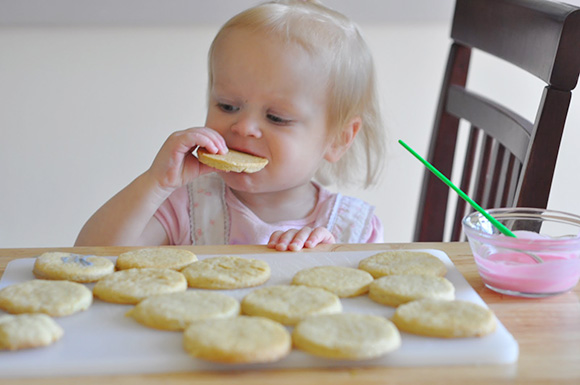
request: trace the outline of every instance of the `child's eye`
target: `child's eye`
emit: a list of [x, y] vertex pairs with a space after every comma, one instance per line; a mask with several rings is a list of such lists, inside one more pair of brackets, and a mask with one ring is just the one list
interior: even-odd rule
[[240, 108], [226, 103], [217, 103], [218, 108], [222, 111], [231, 113], [232, 112], [237, 112], [239, 109]]
[[276, 124], [281, 124], [279, 125], [287, 124], [291, 122], [291, 120], [284, 119], [278, 116], [271, 114], [267, 114], [267, 118], [272, 122]]

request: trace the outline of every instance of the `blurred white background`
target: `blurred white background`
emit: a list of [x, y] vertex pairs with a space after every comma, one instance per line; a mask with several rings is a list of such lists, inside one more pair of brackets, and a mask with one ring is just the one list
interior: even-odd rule
[[[206, 57], [209, 44], [222, 23], [239, 11], [258, 2], [247, 0], [125, 0], [121, 1], [57, 0], [0, 0], [0, 248], [22, 247], [71, 246], [87, 218], [109, 198], [147, 168], [164, 140], [173, 131], [203, 124], [205, 119]], [[356, 0], [326, 0], [325, 4], [340, 10], [357, 21], [374, 53], [386, 126], [390, 139], [386, 168], [380, 185], [368, 191], [350, 190], [342, 193], [358, 196], [374, 204], [385, 225], [386, 242], [406, 242], [411, 240], [423, 167], [395, 142], [400, 137], [425, 156], [448, 49], [453, 0]], [[486, 76], [469, 77], [469, 85], [483, 94], [502, 98], [521, 114], [532, 120], [541, 92], [538, 79], [516, 73], [510, 66], [476, 54], [473, 65], [486, 71]], [[580, 214], [580, 180], [577, 169], [580, 134], [580, 95], [573, 96], [548, 207]], [[580, 5], [580, 0], [569, 0], [573, 4]]]

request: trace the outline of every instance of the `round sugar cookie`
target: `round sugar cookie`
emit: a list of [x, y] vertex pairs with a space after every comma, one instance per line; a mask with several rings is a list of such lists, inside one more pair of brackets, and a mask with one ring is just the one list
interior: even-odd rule
[[190, 251], [173, 247], [156, 247], [154, 248], [147, 248], [134, 250], [123, 253], [118, 256], [116, 264], [117, 269], [124, 270], [134, 268], [153, 268], [162, 269], [164, 268], [176, 270], [180, 270], [191, 263], [198, 260], [196, 255]]
[[411, 274], [407, 275], [391, 275], [382, 277], [377, 279], [370, 284], [368, 297], [372, 300], [378, 303], [395, 307], [408, 302], [424, 298], [451, 300], [455, 299], [455, 289], [452, 283], [444, 277], [425, 275], [418, 275]]
[[358, 268], [368, 272], [375, 278], [377, 278], [388, 275], [395, 275], [416, 274], [440, 276], [446, 276], [447, 269], [444, 263], [436, 257], [426, 252], [398, 250], [400, 251], [389, 251], [376, 254], [360, 261]]
[[373, 280], [372, 275], [365, 271], [353, 268], [341, 266], [316, 266], [316, 267], [305, 269], [300, 271], [295, 274], [292, 280], [292, 284], [323, 288], [335, 294], [340, 297], [354, 297], [368, 292], [369, 285]]
[[422, 299], [404, 304], [397, 308], [392, 319], [393, 323], [398, 327], [400, 331], [426, 336], [446, 338], [471, 337], [478, 337], [486, 335], [494, 331], [496, 327], [496, 320], [492, 311], [475, 303], [459, 300], [451, 300]]
[[239, 316], [233, 318], [199, 321], [193, 323], [186, 328], [184, 334], [184, 347], [187, 352], [194, 357], [205, 360], [222, 363], [259, 363], [276, 361], [286, 356], [291, 350], [291, 336], [284, 326], [272, 320], [260, 317]]
[[265, 167], [268, 163], [267, 159], [229, 149], [228, 153], [223, 155], [217, 154], [211, 154], [199, 147], [197, 151], [198, 156], [198, 160], [202, 163], [214, 168], [224, 171], [252, 173], [259, 171]]
[[145, 299], [140, 302], [126, 314], [134, 319], [141, 324], [148, 327], [165, 330], [184, 330], [185, 327], [193, 322], [201, 320], [233, 317], [239, 315], [240, 311], [240, 305], [238, 301], [232, 297], [220, 293], [204, 291], [186, 291], [152, 296]]
[[294, 329], [292, 335], [293, 343], [297, 348], [317, 356], [336, 359], [361, 360], [375, 358], [398, 349], [401, 344], [401, 337], [396, 327], [388, 320], [379, 316], [364, 314], [330, 314], [309, 317], [298, 323]]
[[43, 347], [52, 344], [61, 338], [64, 332], [63, 330], [52, 318], [45, 314], [19, 314], [17, 315], [0, 315], [0, 350], [16, 350]]
[[106, 276], [97, 282], [93, 289], [93, 294], [98, 298], [107, 302], [123, 304], [135, 304], [148, 297], [154, 295], [177, 292], [181, 292], [187, 290], [187, 283], [182, 273], [169, 269], [158, 269], [145, 268], [141, 269], [135, 269], [121, 270]]
[[115, 267], [112, 261], [104, 257], [100, 257], [92, 255], [84, 255], [61, 252], [47, 252], [38, 256], [34, 263], [33, 272], [37, 278], [55, 280], [67, 280], [82, 283], [94, 282], [106, 275], [114, 272]]
[[92, 304], [93, 296], [90, 290], [82, 284], [68, 281], [56, 281], [36, 279], [11, 285], [0, 290], [0, 309], [14, 314], [27, 313], [43, 313], [55, 317], [67, 316], [86, 309]]
[[301, 320], [308, 316], [322, 314], [338, 313], [342, 311], [342, 305], [338, 296], [324, 289], [305, 286], [293, 285], [279, 285], [275, 286], [269, 286], [257, 289], [249, 293], [241, 301], [242, 313], [249, 315], [261, 316], [266, 317], [286, 325], [295, 325]]
[[264, 261], [256, 259], [243, 258], [235, 256], [220, 256], [216, 257], [212, 257], [192, 263], [182, 271], [188, 282], [189, 286], [194, 288], [215, 289], [234, 289], [250, 287], [261, 285], [270, 278], [271, 271], [269, 265]]

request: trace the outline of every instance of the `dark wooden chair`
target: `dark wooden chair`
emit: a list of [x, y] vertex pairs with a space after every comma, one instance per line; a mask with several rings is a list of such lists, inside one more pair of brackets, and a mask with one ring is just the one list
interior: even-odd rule
[[[451, 31], [452, 41], [428, 153], [428, 160], [446, 176], [451, 177], [457, 143], [459, 128], [469, 130], [466, 146], [461, 177], [460, 188], [484, 208], [501, 207], [529, 207], [546, 208], [561, 139], [571, 98], [571, 91], [576, 87], [580, 68], [580, 9], [570, 5], [543, 0], [457, 0]], [[533, 124], [504, 106], [470, 91], [465, 87], [470, 63], [471, 51], [480, 50], [511, 63], [546, 82]], [[414, 237], [415, 241], [452, 241], [462, 239], [461, 219], [472, 209], [458, 198], [450, 237], [444, 238], [445, 224], [449, 193], [455, 199], [457, 195], [426, 169], [421, 193]], [[461, 119], [470, 123], [460, 125]]]

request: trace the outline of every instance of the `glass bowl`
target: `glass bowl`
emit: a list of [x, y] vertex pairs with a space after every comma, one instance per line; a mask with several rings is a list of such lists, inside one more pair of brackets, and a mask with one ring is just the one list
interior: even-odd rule
[[515, 234], [517, 238], [503, 235], [479, 212], [470, 213], [462, 221], [463, 229], [469, 242], [480, 275], [485, 285], [492, 290], [504, 294], [525, 297], [546, 297], [567, 292], [576, 285], [580, 277], [580, 216], [553, 210], [529, 208], [500, 208], [486, 210]]

